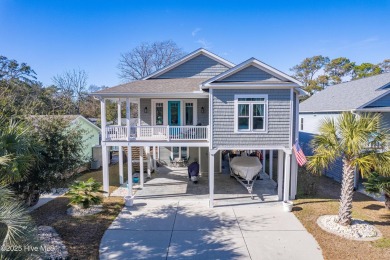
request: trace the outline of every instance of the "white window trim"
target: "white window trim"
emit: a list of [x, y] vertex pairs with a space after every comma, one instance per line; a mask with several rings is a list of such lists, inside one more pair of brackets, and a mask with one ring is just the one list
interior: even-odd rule
[[[179, 149], [179, 160], [183, 159], [182, 158], [182, 148], [180, 145], [179, 147], [177, 146], [171, 146], [171, 158], [174, 159], [173, 154], [173, 148], [176, 147], [180, 148]], [[189, 146], [187, 146], [187, 159], [189, 156]]]
[[[253, 95], [246, 94], [237, 94], [235, 95], [234, 96], [234, 133], [237, 133], [244, 134], [242, 133], [249, 134], [268, 133], [268, 95], [266, 94], [251, 94]], [[259, 101], [255, 101], [249, 102], [248, 103], [260, 104], [264, 104], [264, 129], [262, 130], [253, 130], [252, 127], [253, 116], [250, 112], [249, 121], [250, 129], [248, 130], [239, 130], [238, 127], [238, 98], [264, 98], [264, 102]], [[250, 105], [250, 111], [252, 111], [252, 107]]]
[[180, 103], [180, 109], [181, 117], [180, 119], [182, 123], [181, 124], [183, 127], [185, 124], [185, 103], [193, 103], [194, 115], [193, 113], [194, 121], [194, 126], [196, 126], [197, 122], [197, 99], [152, 99], [151, 102], [152, 111], [151, 112], [151, 124], [152, 126], [156, 126], [156, 120], [155, 115], [156, 107], [156, 103], [163, 103], [163, 126], [167, 126], [168, 124], [168, 101], [179, 101]]

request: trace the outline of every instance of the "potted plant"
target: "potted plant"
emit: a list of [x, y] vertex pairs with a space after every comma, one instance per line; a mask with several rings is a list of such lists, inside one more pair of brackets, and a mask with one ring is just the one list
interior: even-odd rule
[[283, 201], [283, 210], [286, 212], [291, 212], [293, 207], [293, 202], [291, 201]]

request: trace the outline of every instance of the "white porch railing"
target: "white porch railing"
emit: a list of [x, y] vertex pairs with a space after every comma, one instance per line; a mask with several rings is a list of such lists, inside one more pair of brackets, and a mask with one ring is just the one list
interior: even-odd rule
[[106, 141], [116, 141], [123, 140], [121, 141], [132, 140], [163, 140], [170, 141], [177, 140], [181, 141], [190, 140], [195, 140], [204, 141], [208, 140], [209, 130], [209, 126], [132, 126], [130, 130], [130, 139], [127, 138], [127, 126], [106, 126]]

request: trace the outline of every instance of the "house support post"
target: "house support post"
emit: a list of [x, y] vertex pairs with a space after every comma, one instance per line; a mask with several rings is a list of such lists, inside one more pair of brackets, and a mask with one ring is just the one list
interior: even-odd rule
[[284, 194], [283, 199], [284, 201], [288, 201], [290, 198], [290, 186], [291, 168], [291, 150], [287, 151], [289, 152], [286, 151], [285, 156], [285, 161], [284, 168], [285, 166], [284, 179]]
[[102, 99], [101, 102], [101, 130], [102, 138], [102, 142], [106, 141], [106, 110], [106, 106], [105, 99]]
[[280, 200], [284, 199], [282, 198], [283, 194], [283, 165], [284, 154], [283, 150], [278, 150], [278, 165], [277, 169], [278, 175], [278, 199]]
[[262, 160], [262, 173], [265, 174], [265, 169], [266, 165], [265, 167], [266, 156], [265, 152], [267, 151], [263, 150], [262, 149], [262, 153], [261, 151], [263, 159]]
[[269, 177], [272, 181], [273, 177], [273, 150], [270, 150], [269, 153]]
[[198, 157], [199, 169], [199, 173], [203, 172], [200, 170], [202, 169], [201, 166], [201, 147], [198, 147]]
[[298, 170], [298, 166], [296, 158], [294, 152], [291, 157], [291, 196], [290, 194], [291, 199], [295, 199], [297, 191], [297, 184]]
[[156, 146], [153, 146], [153, 164], [154, 172], [157, 173], [157, 163], [156, 150]]
[[140, 169], [140, 188], [143, 189], [144, 185], [144, 164], [143, 151], [143, 147], [141, 147], [143, 146], [139, 147], [139, 151], [140, 159], [139, 157]]
[[150, 146], [148, 146], [146, 147], [147, 163], [147, 178], [150, 179], [151, 177], [151, 161]]
[[124, 183], [123, 170], [124, 172], [123, 165], [123, 147], [121, 146], [119, 146], [119, 174], [119, 183], [122, 184]]
[[129, 144], [127, 148], [128, 150], [128, 194], [129, 196], [133, 195], [132, 192], [133, 180], [132, 176], [133, 174], [132, 169], [133, 171], [132, 162], [132, 150], [130, 145]]
[[215, 152], [217, 152], [213, 150], [209, 150], [209, 207], [212, 208], [214, 207], [214, 166]]
[[109, 195], [109, 151], [108, 147], [104, 144], [105, 145], [102, 145], [102, 164], [103, 176], [103, 190], [105, 193], [104, 195], [108, 197]]

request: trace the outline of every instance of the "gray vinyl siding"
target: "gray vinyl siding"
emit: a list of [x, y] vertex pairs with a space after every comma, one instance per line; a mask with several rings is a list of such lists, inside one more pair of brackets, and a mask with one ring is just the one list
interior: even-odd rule
[[266, 72], [254, 66], [250, 66], [246, 68], [241, 70], [234, 74], [220, 81], [223, 82], [243, 82], [264, 81], [280, 81], [281, 83], [281, 80]]
[[160, 79], [177, 78], [210, 78], [215, 76], [227, 70], [227, 67], [208, 57], [204, 55], [200, 55], [170, 70], [163, 74], [156, 77]]
[[389, 94], [375, 101], [367, 106], [366, 107], [366, 108], [381, 107], [390, 107], [390, 94]]
[[[209, 125], [209, 99], [207, 98], [203, 99], [197, 99], [197, 121], [199, 124], [200, 122], [202, 126], [206, 126]], [[204, 109], [204, 113], [201, 113], [201, 108], [203, 107]]]
[[[213, 92], [213, 148], [223, 147], [224, 148], [234, 148], [240, 146], [251, 148], [258, 148], [262, 146], [280, 146], [289, 147], [290, 127], [292, 122], [290, 118], [290, 90], [286, 89], [252, 90], [247, 90], [243, 89], [237, 90], [215, 90]], [[268, 94], [268, 133], [234, 133], [234, 94]]]
[[[299, 125], [297, 125], [297, 117], [295, 116], [298, 111], [297, 112], [297, 108], [299, 104], [298, 104], [295, 102], [296, 98], [296, 94], [294, 91], [293, 98], [293, 116], [294, 114], [293, 119], [293, 133], [292, 138], [293, 138], [292, 142], [294, 143], [297, 138], [299, 138], [299, 136], [300, 135], [296, 136], [296, 132], [297, 126], [299, 130]], [[298, 119], [299, 121], [299, 117], [298, 115]], [[299, 131], [297, 132], [299, 133]]]
[[381, 113], [382, 115], [382, 127], [385, 128], [389, 129], [390, 127], [390, 112], [388, 113]]
[[[140, 102], [140, 108], [139, 106], [140, 112], [141, 125], [152, 125], [151, 122], [151, 100], [150, 98], [146, 99], [142, 99], [141, 97]], [[145, 106], [147, 108], [148, 112], [149, 113], [144, 113]]]

